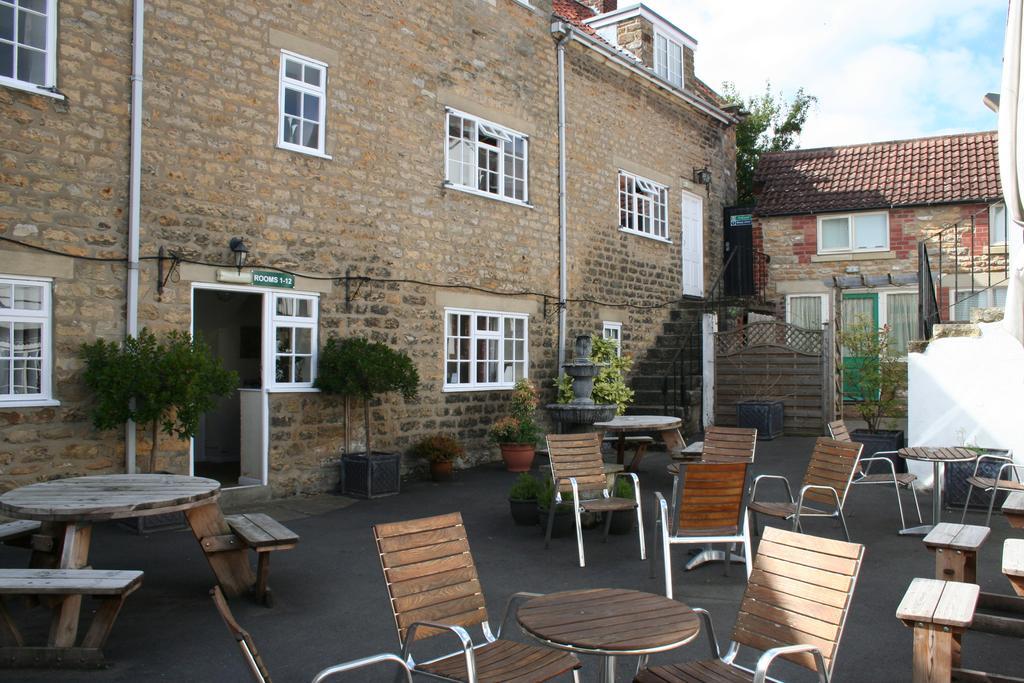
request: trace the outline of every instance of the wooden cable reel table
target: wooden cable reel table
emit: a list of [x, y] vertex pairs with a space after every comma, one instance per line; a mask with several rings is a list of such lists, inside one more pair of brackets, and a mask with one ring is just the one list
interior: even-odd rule
[[554, 593], [531, 599], [519, 608], [517, 618], [523, 631], [548, 646], [583, 654], [602, 655], [605, 659], [602, 678], [603, 683], [613, 683], [615, 678], [615, 657], [621, 655], [646, 655], [673, 649], [691, 642], [700, 632], [699, 617], [685, 604], [659, 595], [632, 590], [612, 589], [589, 589]]
[[[618, 416], [606, 422], [599, 422], [592, 425], [595, 429], [618, 435], [617, 460], [618, 464], [624, 464], [626, 437], [630, 432], [658, 432], [661, 438], [669, 452], [677, 451], [685, 448], [685, 443], [679, 431], [682, 425], [682, 419], [666, 416], [651, 416], [629, 415], [627, 416]], [[641, 457], [634, 457], [626, 471], [636, 472], [640, 463]]]

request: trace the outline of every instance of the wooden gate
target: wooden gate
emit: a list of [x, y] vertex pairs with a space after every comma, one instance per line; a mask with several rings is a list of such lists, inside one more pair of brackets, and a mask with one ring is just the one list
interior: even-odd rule
[[736, 403], [745, 400], [780, 400], [784, 402], [784, 429], [787, 434], [823, 434], [828, 421], [834, 419], [834, 374], [831, 333], [828, 329], [808, 330], [780, 322], [762, 322], [715, 334], [715, 425], [734, 426], [736, 422]]

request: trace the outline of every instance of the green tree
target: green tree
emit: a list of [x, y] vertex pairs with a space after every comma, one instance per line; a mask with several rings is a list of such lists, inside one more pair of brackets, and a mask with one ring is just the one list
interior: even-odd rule
[[767, 152], [785, 151], [794, 148], [812, 107], [818, 101], [815, 96], [808, 94], [800, 87], [791, 100], [773, 92], [770, 82], [766, 84], [765, 93], [744, 98], [739, 94], [734, 83], [724, 82], [723, 95], [728, 104], [741, 106], [748, 115], [736, 126], [738, 204], [751, 206], [754, 202], [753, 179], [761, 155]]
[[85, 362], [84, 382], [94, 393], [91, 416], [94, 427], [103, 430], [118, 428], [128, 420], [151, 425], [152, 435], [148, 471], [153, 469], [159, 430], [184, 440], [195, 436], [202, 415], [215, 407], [217, 398], [228, 394], [238, 386], [237, 374], [224, 368], [200, 337], [192, 338], [189, 334], [175, 331], [159, 339], [145, 327], [136, 338], [130, 336], [121, 343], [100, 340], [80, 346], [80, 355]]

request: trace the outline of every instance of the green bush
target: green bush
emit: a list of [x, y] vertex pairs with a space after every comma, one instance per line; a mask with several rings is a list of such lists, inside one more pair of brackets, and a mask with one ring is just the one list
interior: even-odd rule
[[149, 468], [153, 468], [158, 430], [183, 440], [195, 436], [202, 415], [215, 407], [217, 398], [228, 394], [239, 386], [236, 372], [226, 370], [198, 335], [194, 340], [188, 333], [173, 331], [160, 340], [145, 327], [137, 338], [130, 336], [121, 343], [99, 340], [81, 345], [79, 353], [85, 364], [84, 381], [94, 395], [90, 416], [95, 427], [102, 430], [118, 428], [128, 420], [153, 426]]
[[613, 492], [614, 497], [631, 499], [635, 499], [635, 492], [632, 478], [627, 476], [619, 476], [616, 480]]
[[522, 501], [537, 500], [543, 491], [543, 487], [539, 481], [529, 473], [523, 472], [519, 476], [515, 481], [509, 492], [509, 500]]
[[903, 412], [900, 394], [907, 384], [907, 365], [891, 348], [888, 324], [878, 329], [871, 320], [861, 317], [848, 326], [838, 337], [845, 351], [841, 367], [844, 374], [844, 398], [856, 402], [856, 409], [870, 432], [878, 432], [884, 418], [901, 416]]
[[[544, 511], [550, 510], [551, 505], [555, 497], [554, 483], [551, 477], [546, 477], [537, 498], [539, 508]], [[562, 494], [561, 502], [557, 506], [556, 511], [561, 512], [573, 511], [573, 499], [572, 492]]]
[[422, 458], [434, 463], [450, 462], [465, 455], [465, 450], [459, 441], [453, 437], [443, 434], [436, 434], [422, 439], [412, 446], [411, 455]]
[[619, 356], [617, 351], [618, 345], [614, 340], [604, 338], [595, 334], [592, 338], [592, 347], [591, 360], [603, 366], [595, 378], [592, 399], [599, 404], [617, 404], [616, 415], [622, 415], [634, 398], [634, 392], [626, 385], [625, 378], [632, 366], [632, 358], [627, 355]]
[[508, 443], [523, 444], [535, 444], [540, 436], [540, 430], [535, 421], [534, 414], [539, 402], [539, 396], [537, 390], [529, 380], [524, 378], [516, 382], [512, 393], [510, 409], [511, 415], [501, 418], [494, 423], [489, 430], [489, 439], [496, 444]]

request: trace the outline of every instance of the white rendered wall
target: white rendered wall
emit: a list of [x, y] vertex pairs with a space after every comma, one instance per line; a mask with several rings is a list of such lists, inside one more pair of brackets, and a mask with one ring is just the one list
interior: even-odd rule
[[[982, 334], [981, 338], [946, 338], [933, 340], [923, 353], [909, 353], [908, 384], [908, 446], [949, 446], [970, 445], [1011, 449], [1019, 463], [1024, 455], [1024, 414], [1020, 411], [1024, 401], [1024, 347], [999, 323], [979, 324]], [[932, 464], [908, 461], [909, 470], [921, 478], [920, 484], [931, 487]]]

